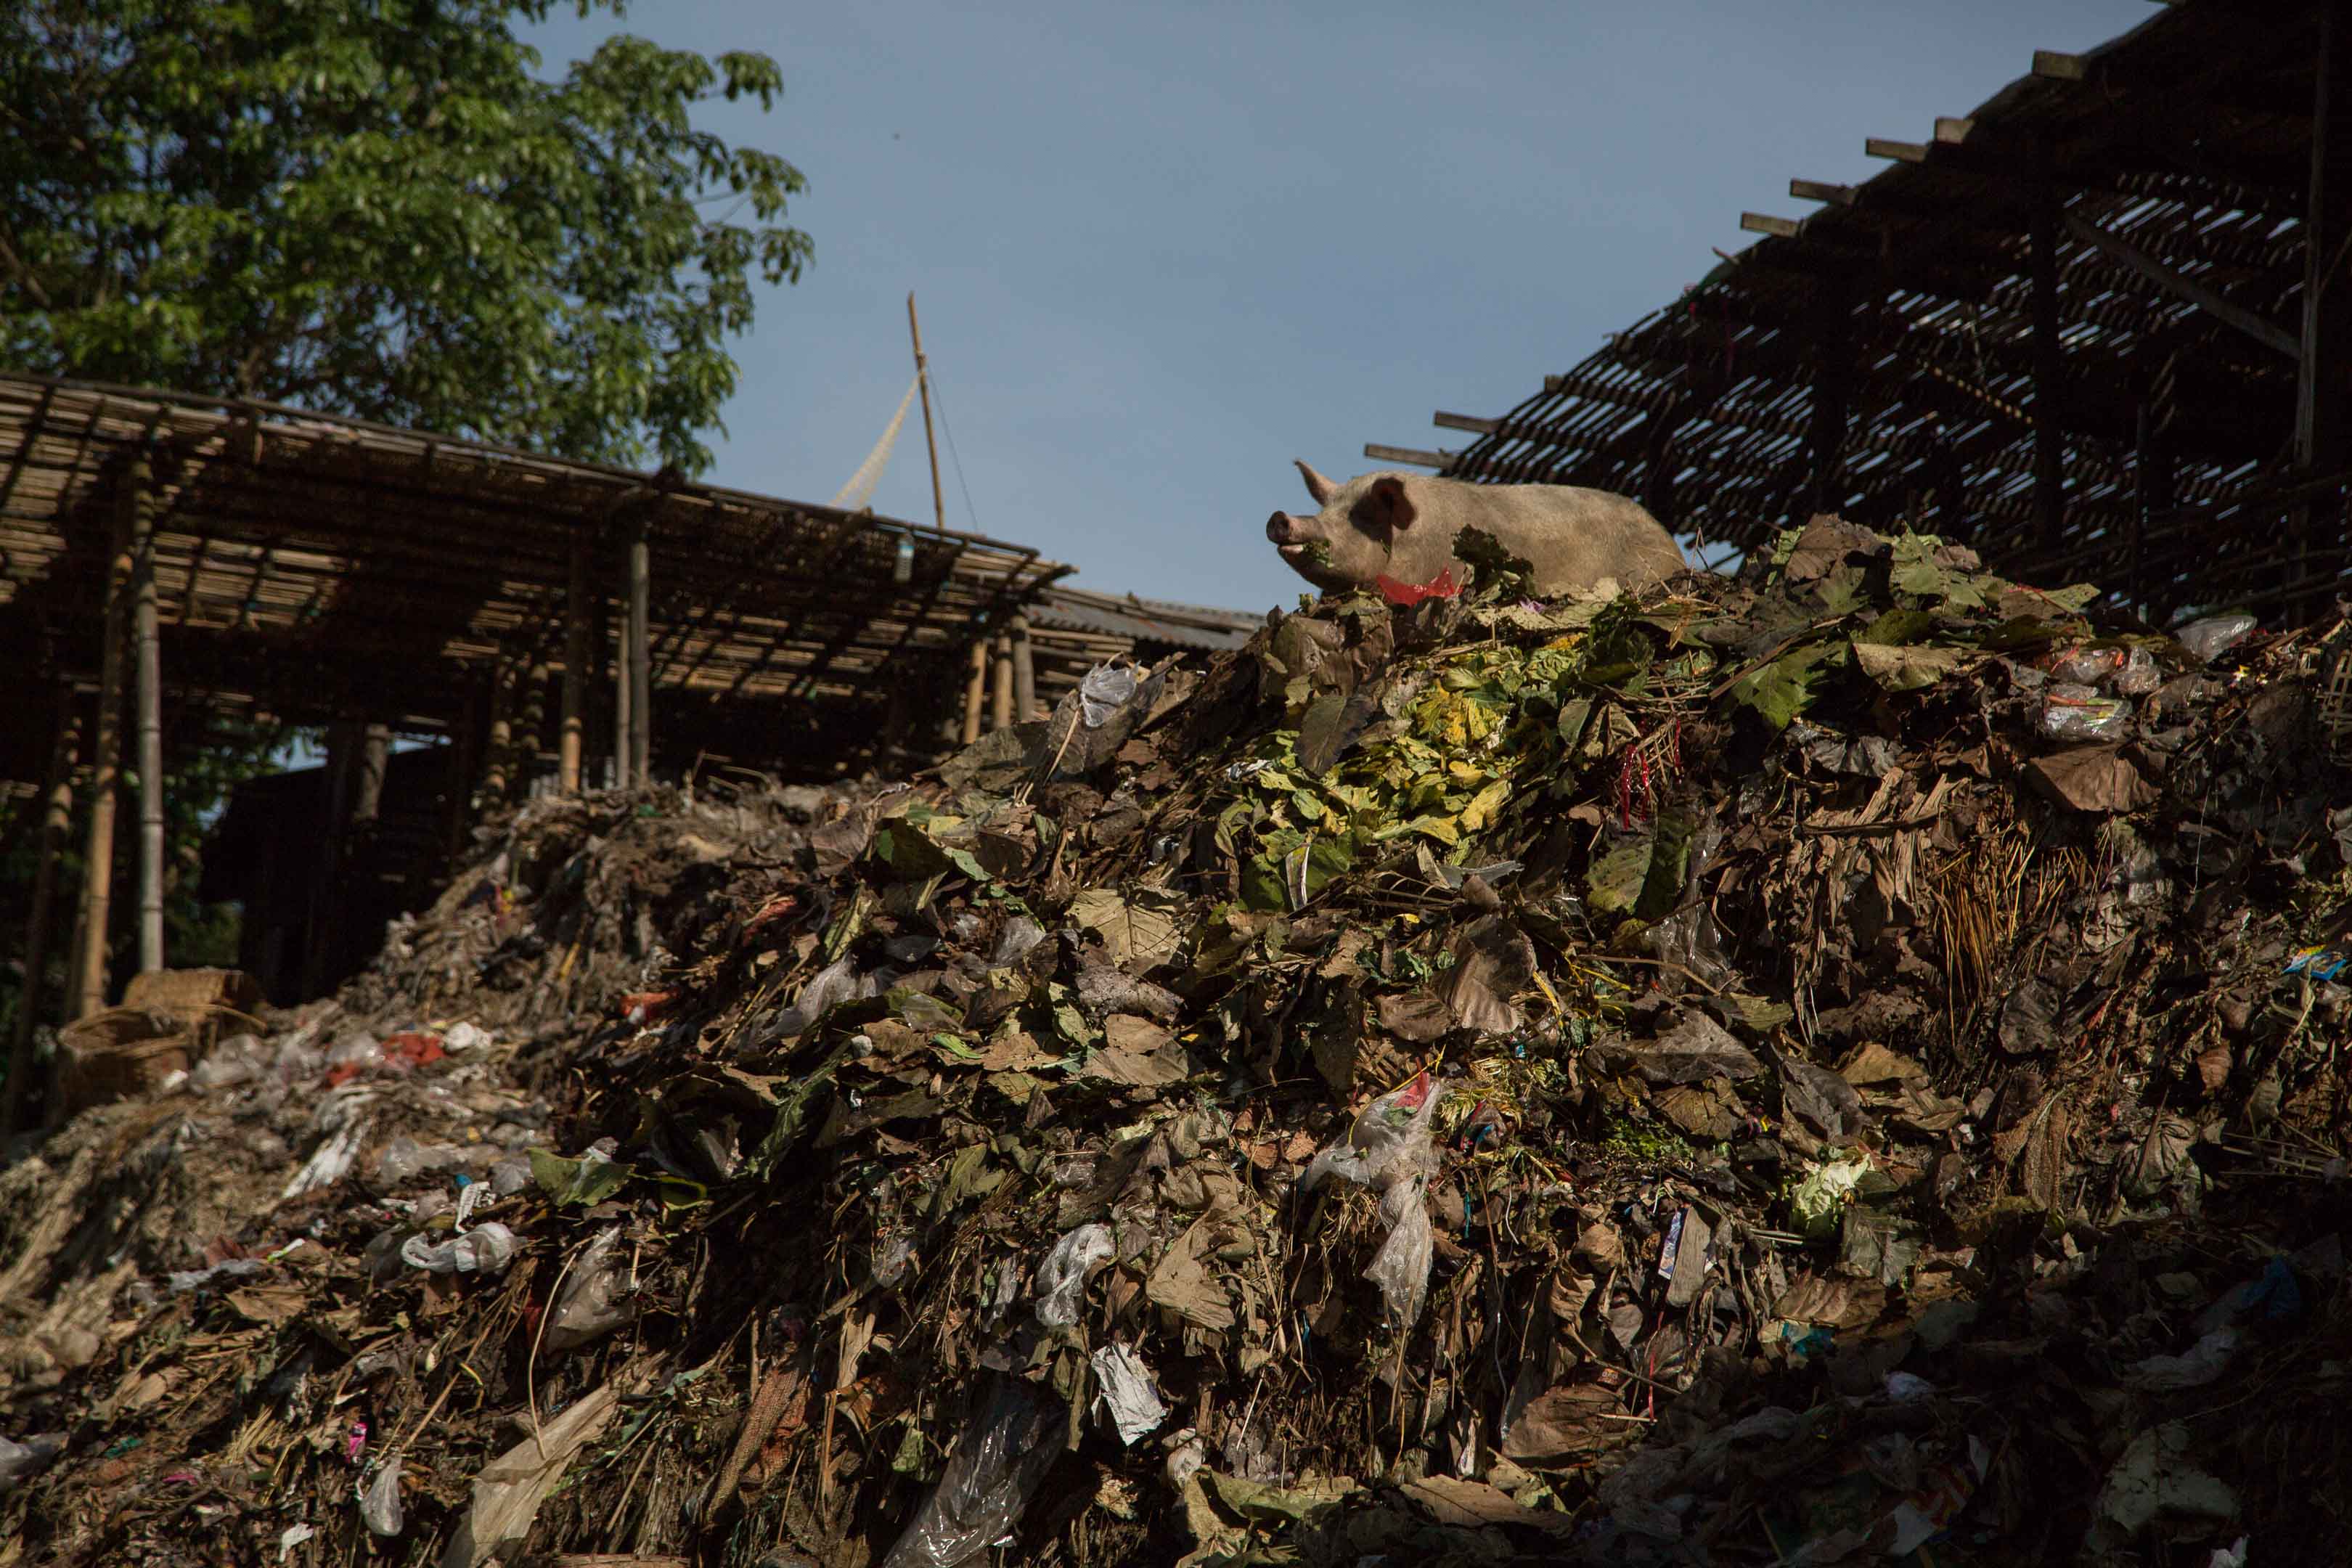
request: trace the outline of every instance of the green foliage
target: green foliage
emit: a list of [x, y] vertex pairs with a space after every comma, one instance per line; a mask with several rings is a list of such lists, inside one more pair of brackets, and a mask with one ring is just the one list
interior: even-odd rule
[[514, 26], [545, 18], [551, 0], [309, 0], [299, 5], [157, 0], [16, 0], [0, 17], [0, 361], [52, 374], [284, 402], [518, 444], [571, 458], [698, 471], [737, 371], [724, 342], [751, 324], [754, 280], [795, 280], [811, 252], [807, 237], [780, 221], [803, 177], [782, 159], [696, 130], [691, 110], [716, 97], [772, 104], [782, 87], [778, 67], [757, 53], [704, 57], [617, 36], [551, 83]]

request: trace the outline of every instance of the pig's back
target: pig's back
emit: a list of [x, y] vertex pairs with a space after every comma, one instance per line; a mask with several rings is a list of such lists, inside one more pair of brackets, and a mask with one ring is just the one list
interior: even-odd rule
[[1481, 527], [1534, 565], [1534, 590], [1546, 595], [1589, 587], [1607, 577], [1628, 588], [1655, 583], [1687, 566], [1671, 534], [1645, 509], [1623, 495], [1580, 487], [1542, 485], [1493, 486], [1462, 485], [1465, 525]]

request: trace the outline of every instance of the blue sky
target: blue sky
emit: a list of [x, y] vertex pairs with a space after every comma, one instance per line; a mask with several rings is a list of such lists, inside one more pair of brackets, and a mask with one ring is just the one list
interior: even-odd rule
[[[1292, 457], [1341, 478], [1369, 469], [1363, 442], [1451, 448], [1471, 437], [1431, 428], [1433, 409], [1497, 416], [1687, 285], [1751, 238], [1737, 227], [1742, 209], [1802, 216], [1790, 177], [1856, 182], [1877, 171], [1864, 138], [1928, 139], [1935, 115], [1966, 113], [2029, 68], [2034, 47], [2084, 50], [2155, 15], [2148, 0], [1662, 1], [1482, 5], [773, 4], [772, 0], [677, 1], [533, 30], [551, 74], [616, 29], [707, 53], [755, 48], [780, 62], [786, 90], [775, 110], [714, 103], [705, 126], [792, 160], [810, 182], [788, 216], [816, 246], [803, 282], [764, 295], [710, 479], [795, 500], [830, 500], [877, 438], [912, 375], [904, 299], [913, 289], [949, 430], [940, 450], [950, 525], [1036, 546], [1096, 588], [1262, 611], [1303, 589], [1263, 539], [1268, 511], [1305, 506]], [[932, 515], [919, 416], [911, 416], [873, 504], [908, 520]]]

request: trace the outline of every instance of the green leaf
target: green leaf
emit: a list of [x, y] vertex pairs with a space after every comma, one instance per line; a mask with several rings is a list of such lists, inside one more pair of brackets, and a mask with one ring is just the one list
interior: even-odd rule
[[543, 1149], [532, 1148], [528, 1153], [534, 1183], [559, 1206], [591, 1205], [600, 1202], [620, 1189], [637, 1173], [633, 1167], [593, 1153], [576, 1159], [563, 1157]]
[[1789, 651], [1770, 662], [1741, 675], [1727, 690], [1728, 700], [1753, 709], [1775, 731], [1784, 728], [1807, 708], [1824, 668], [1843, 661], [1849, 657], [1847, 642], [1843, 640], [1811, 643]]

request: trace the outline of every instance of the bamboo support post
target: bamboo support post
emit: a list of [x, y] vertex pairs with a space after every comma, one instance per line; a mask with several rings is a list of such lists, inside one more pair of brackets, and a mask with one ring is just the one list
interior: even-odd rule
[[993, 655], [993, 677], [991, 710], [992, 729], [1006, 730], [1013, 722], [1014, 684], [1012, 654], [1012, 638], [1009, 632], [999, 632], [995, 637]]
[[1014, 723], [1024, 723], [1036, 717], [1034, 668], [1029, 625], [1024, 617], [1015, 616], [1010, 624]]
[[15, 1131], [31, 1068], [33, 1030], [39, 1009], [47, 956], [58, 862], [70, 834], [73, 803], [73, 773], [78, 760], [79, 724], [71, 688], [62, 686], [58, 691], [58, 715], [45, 790], [36, 870], [24, 955], [24, 973], [11, 1041], [5, 1080], [0, 1082], [0, 1138]]
[[[166, 964], [163, 919], [165, 832], [158, 589], [156, 582], [152, 505], [142, 503], [134, 515], [132, 546], [136, 664], [134, 697], [137, 717], [139, 795], [141, 809], [139, 852], [139, 964], [142, 973], [162, 970]], [[134, 481], [145, 489], [147, 475], [143, 461], [134, 468]]]
[[559, 786], [567, 795], [578, 795], [583, 788], [583, 714], [586, 689], [586, 667], [589, 655], [588, 597], [588, 556], [584, 542], [575, 539], [572, 547], [566, 607], [566, 639], [562, 686], [559, 770]]
[[513, 714], [517, 666], [502, 649], [492, 671], [484, 775], [479, 793], [481, 805], [488, 807], [505, 801], [510, 783], [513, 750]]
[[961, 744], [970, 745], [981, 735], [988, 678], [989, 650], [985, 637], [974, 640], [970, 652], [970, 668], [965, 691], [961, 730]]
[[924, 422], [935, 514], [935, 526], [940, 533], [945, 534], [943, 500], [933, 429], [927, 362], [921, 343], [914, 295], [910, 290], [908, 300], [908, 310]]
[[651, 728], [650, 719], [651, 689], [649, 606], [650, 552], [646, 513], [639, 509], [632, 512], [628, 535], [628, 616], [626, 656], [631, 697], [626, 740], [632, 778], [640, 785], [650, 781]]
[[91, 807], [88, 823], [77, 973], [73, 977], [70, 1018], [89, 1016], [105, 1006], [117, 793], [121, 762], [121, 706], [132, 562], [131, 540], [148, 506], [146, 462], [136, 458], [118, 476], [112, 544], [103, 620], [104, 643], [94, 736]]

